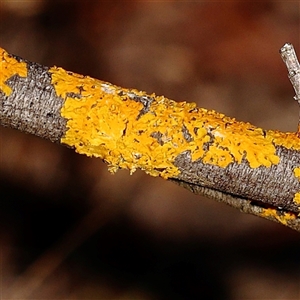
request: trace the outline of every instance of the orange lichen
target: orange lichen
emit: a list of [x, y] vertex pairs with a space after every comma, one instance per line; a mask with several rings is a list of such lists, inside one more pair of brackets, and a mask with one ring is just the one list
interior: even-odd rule
[[270, 219], [275, 219], [279, 222], [284, 225], [287, 225], [289, 221], [292, 221], [296, 219], [297, 217], [296, 215], [290, 212], [280, 212], [275, 209], [276, 208], [266, 208], [268, 209], [263, 209], [261, 215], [262, 217]]
[[[101, 157], [108, 162], [110, 171], [115, 171], [119, 168], [128, 168], [133, 172], [139, 167], [155, 177], [159, 175], [165, 178], [175, 177], [179, 174], [179, 170], [174, 164], [176, 157], [184, 151], [190, 151], [192, 160], [200, 159], [205, 163], [225, 167], [232, 163], [248, 162], [250, 168], [256, 168], [260, 166], [268, 167], [279, 163], [280, 158], [276, 153], [275, 145], [280, 145], [295, 149], [300, 148], [299, 140], [295, 134], [272, 131], [265, 131], [248, 123], [240, 122], [214, 111], [198, 108], [195, 103], [176, 102], [162, 96], [148, 95], [143, 92], [121, 88], [105, 82], [66, 71], [61, 68], [54, 67], [50, 69], [52, 76], [52, 82], [58, 95], [65, 100], [61, 113], [67, 120], [67, 130], [61, 142], [75, 148], [77, 152], [91, 156]], [[147, 111], [142, 112], [144, 108], [142, 97], [152, 99]]]
[[21, 77], [26, 77], [27, 75], [27, 67], [25, 62], [20, 62], [16, 59], [7, 53], [4, 49], [0, 48], [0, 71], [1, 69], [0, 76], [0, 90], [7, 96], [9, 96], [12, 92], [12, 90], [6, 83], [7, 80], [14, 75], [18, 75]]

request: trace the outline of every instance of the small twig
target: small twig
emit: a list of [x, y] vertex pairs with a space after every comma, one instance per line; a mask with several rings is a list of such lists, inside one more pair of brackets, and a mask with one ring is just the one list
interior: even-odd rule
[[296, 94], [293, 98], [298, 102], [300, 106], [300, 65], [295, 52], [293, 45], [289, 43], [287, 43], [280, 49], [280, 53], [282, 58], [285, 63], [288, 70], [288, 75]]
[[[296, 94], [294, 98], [298, 103], [300, 107], [300, 65], [295, 52], [293, 45], [289, 43], [287, 43], [283, 45], [284, 46], [280, 49], [280, 53], [282, 58], [285, 63], [288, 70], [288, 76], [291, 82]], [[299, 111], [298, 132], [298, 136], [300, 136], [300, 109]]]

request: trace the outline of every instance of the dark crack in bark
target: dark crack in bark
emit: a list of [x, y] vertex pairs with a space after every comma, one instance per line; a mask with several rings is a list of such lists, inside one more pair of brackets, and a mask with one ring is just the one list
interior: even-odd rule
[[152, 97], [148, 96], [142, 96], [138, 95], [133, 92], [128, 92], [127, 95], [130, 99], [143, 104], [143, 108], [140, 111], [137, 117], [137, 120], [143, 115], [149, 112], [150, 111], [150, 107], [152, 103], [154, 100]]

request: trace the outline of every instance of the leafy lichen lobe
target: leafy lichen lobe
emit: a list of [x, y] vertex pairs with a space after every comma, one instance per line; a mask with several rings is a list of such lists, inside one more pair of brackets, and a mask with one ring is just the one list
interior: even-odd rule
[[[195, 103], [177, 102], [161, 96], [151, 95], [135, 90], [121, 88], [105, 82], [66, 71], [61, 68], [54, 67], [50, 69], [52, 76], [52, 82], [58, 95], [65, 100], [60, 114], [67, 119], [67, 130], [61, 142], [75, 148], [77, 152], [91, 156], [100, 157], [108, 162], [110, 171], [115, 171], [119, 168], [126, 168], [133, 172], [139, 167], [151, 175], [167, 178], [176, 177], [180, 171], [174, 164], [176, 157], [185, 151], [190, 151], [193, 161], [200, 159], [203, 163], [215, 165], [224, 168], [233, 163], [247, 162], [250, 168], [256, 168], [262, 166], [268, 167], [279, 163], [280, 158], [276, 153], [276, 145], [281, 145], [289, 148], [300, 149], [299, 141], [296, 135], [292, 133], [283, 133], [275, 131], [265, 131], [248, 123], [239, 122], [222, 114], [197, 107]], [[151, 103], [144, 104], [147, 99], [151, 99]]]
[[[294, 196], [293, 200], [295, 204], [299, 206], [299, 212], [300, 210], [300, 192], [297, 192]], [[295, 167], [293, 171], [295, 176], [299, 181], [300, 179], [300, 167]]]
[[27, 75], [27, 64], [24, 62], [20, 62], [15, 58], [11, 55], [7, 53], [4, 49], [0, 48], [0, 90], [7, 96], [9, 96], [12, 92], [12, 90], [10, 86], [6, 84], [6, 81], [14, 75], [18, 75], [21, 77], [26, 77]]
[[297, 217], [294, 213], [290, 212], [281, 212], [274, 208], [267, 208], [262, 210], [261, 216], [268, 219], [275, 220], [284, 225], [287, 225], [289, 221], [292, 221], [296, 219]]

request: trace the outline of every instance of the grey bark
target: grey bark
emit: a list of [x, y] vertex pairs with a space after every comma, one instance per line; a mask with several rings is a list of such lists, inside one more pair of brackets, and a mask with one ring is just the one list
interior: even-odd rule
[[14, 56], [19, 61], [27, 62], [28, 73], [28, 77], [22, 77], [15, 75], [8, 79], [6, 83], [11, 87], [13, 91], [8, 97], [0, 90], [0, 125], [10, 127], [19, 130], [23, 132], [36, 135], [40, 137], [48, 139], [54, 142], [59, 142], [66, 129], [66, 120], [60, 116], [60, 112], [63, 102], [62, 98], [57, 96], [51, 82], [51, 74], [48, 72], [49, 68], [36, 63], [29, 62], [18, 57]]

